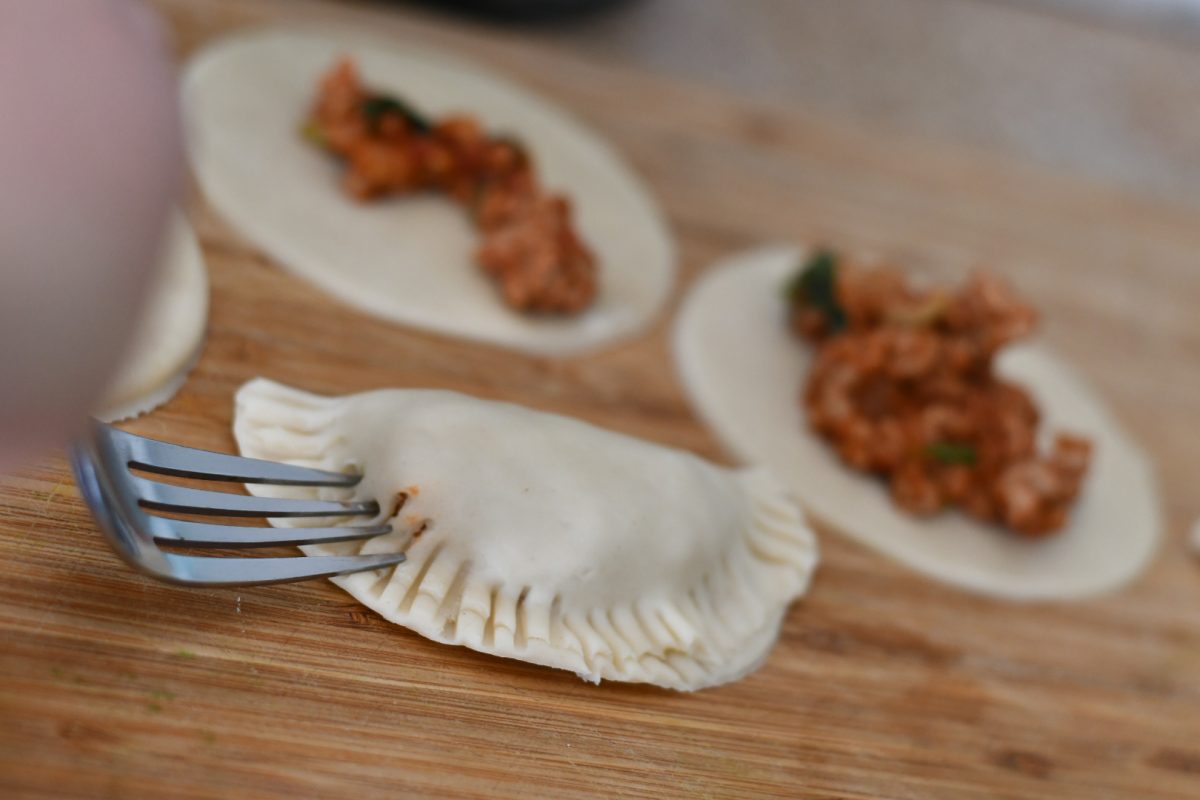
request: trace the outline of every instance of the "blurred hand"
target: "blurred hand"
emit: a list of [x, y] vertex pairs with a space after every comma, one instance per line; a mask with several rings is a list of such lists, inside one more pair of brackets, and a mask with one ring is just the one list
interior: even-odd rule
[[173, 71], [156, 18], [132, 0], [54, 0], [50, 2], [0, 1], [0, 233], [0, 470], [69, 438], [80, 426], [111, 375], [138, 314], [138, 307], [179, 182], [181, 142]]

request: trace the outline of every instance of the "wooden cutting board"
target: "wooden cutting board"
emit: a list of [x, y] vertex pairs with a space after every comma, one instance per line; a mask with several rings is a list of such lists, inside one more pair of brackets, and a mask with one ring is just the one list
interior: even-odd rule
[[[1046, 309], [1045, 336], [1091, 378], [1154, 457], [1161, 481], [1169, 535], [1151, 570], [1126, 592], [1083, 603], [1013, 605], [938, 586], [834, 535], [822, 537], [824, 560], [811, 594], [789, 612], [777, 648], [761, 671], [736, 684], [689, 695], [630, 685], [587, 686], [572, 675], [439, 645], [386, 623], [326, 582], [238, 591], [181, 589], [136, 576], [111, 555], [82, 505], [62, 458], [51, 458], [0, 482], [0, 795], [7, 797], [755, 797], [1200, 797], [1200, 570], [1185, 548], [1185, 529], [1200, 513], [1200, 313], [1200, 210], [1168, 207], [962, 151], [884, 136], [790, 109], [753, 107], [731, 97], [528, 45], [511, 36], [452, 29], [380, 11], [306, 3], [160, 0], [177, 33], [180, 55], [227, 29], [268, 22], [360, 25], [405, 41], [432, 42], [489, 63], [566, 106], [605, 134], [648, 180], [666, 209], [682, 250], [681, 292], [714, 258], [768, 239], [816, 240], [888, 254], [948, 276], [983, 262], [1008, 274]], [[399, 328], [362, 316], [280, 270], [199, 203], [194, 212], [211, 272], [213, 297], [209, 343], [187, 386], [168, 406], [127, 427], [139, 433], [229, 451], [232, 393], [241, 382], [260, 374], [328, 394], [392, 386], [444, 387], [572, 415], [721, 460], [724, 455], [689, 410], [670, 364], [667, 313], [644, 339], [592, 357], [558, 361], [527, 357]]]

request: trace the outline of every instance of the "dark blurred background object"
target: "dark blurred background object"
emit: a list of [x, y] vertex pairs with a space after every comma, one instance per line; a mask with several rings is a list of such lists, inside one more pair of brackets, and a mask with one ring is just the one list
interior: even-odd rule
[[629, 3], [634, 0], [418, 0], [427, 5], [446, 8], [500, 22], [540, 22], [564, 20], [588, 16], [611, 8]]
[[401, 10], [419, 7], [440, 11], [470, 8], [521, 27], [520, 35], [603, 59], [731, 92], [753, 102], [846, 119], [895, 134], [988, 150], [1025, 162], [1192, 204], [1200, 195], [1200, 79], [1200, 0], [729, 0], [423, 0], [418, 4], [390, 0], [378, 4]]

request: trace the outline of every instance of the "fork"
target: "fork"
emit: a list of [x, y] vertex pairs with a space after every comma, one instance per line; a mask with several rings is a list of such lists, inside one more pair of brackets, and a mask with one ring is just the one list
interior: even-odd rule
[[186, 555], [162, 551], [160, 542], [183, 548], [247, 548], [363, 540], [391, 532], [390, 524], [351, 527], [276, 528], [248, 527], [168, 518], [147, 512], [169, 512], [218, 517], [309, 517], [376, 516], [379, 503], [267, 498], [185, 487], [134, 474], [132, 468], [147, 473], [222, 482], [322, 487], [353, 487], [362, 477], [200, 450], [141, 437], [91, 419], [88, 432], [71, 450], [72, 468], [85, 501], [115, 552], [136, 569], [170, 583], [204, 586], [241, 586], [304, 580], [383, 568], [405, 561], [404, 553], [347, 556], [291, 557], [222, 557]]

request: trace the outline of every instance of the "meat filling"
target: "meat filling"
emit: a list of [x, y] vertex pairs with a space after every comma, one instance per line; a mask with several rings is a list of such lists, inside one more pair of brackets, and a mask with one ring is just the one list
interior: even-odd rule
[[818, 349], [802, 398], [811, 428], [832, 444], [845, 464], [887, 479], [894, 502], [909, 512], [925, 516], [954, 506], [981, 520], [998, 523], [1027, 536], [1043, 536], [1063, 528], [1089, 466], [1091, 442], [1074, 434], [1059, 434], [1047, 452], [1038, 452], [1037, 434], [1040, 413], [1025, 390], [994, 375], [994, 358], [1005, 345], [1031, 332], [1037, 324], [1037, 312], [996, 276], [977, 272], [958, 290], [913, 288], [895, 268], [868, 269], [839, 260], [831, 253], [822, 251], [809, 260], [787, 288], [792, 329]]
[[521, 144], [509, 138], [488, 135], [472, 116], [456, 115], [432, 122], [398, 99], [364, 88], [353, 62], [344, 58], [324, 76], [304, 132], [310, 138], [345, 161], [344, 189], [353, 197], [365, 201], [388, 195], [434, 190], [448, 195], [470, 213], [482, 237], [475, 258], [486, 273], [496, 280], [506, 304], [521, 311], [575, 314], [592, 303], [596, 290], [595, 257], [573, 229], [570, 200], [541, 188], [531, 159]]

